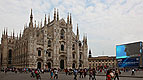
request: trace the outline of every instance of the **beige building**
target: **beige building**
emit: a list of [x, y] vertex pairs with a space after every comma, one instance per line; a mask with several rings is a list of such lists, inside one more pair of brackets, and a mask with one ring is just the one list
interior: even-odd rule
[[92, 57], [91, 55], [91, 51], [89, 51], [89, 59], [88, 57], [89, 64], [89, 68], [93, 68], [98, 69], [103, 68], [101, 69], [110, 68], [116, 68], [117, 67], [117, 63], [116, 58], [115, 56], [108, 57], [110, 56], [104, 56]]
[[61, 20], [59, 17], [59, 12], [55, 10], [54, 11], [54, 19], [52, 20], [50, 20], [50, 15], [48, 15], [48, 21], [46, 15], [45, 16], [44, 25], [42, 25], [42, 22], [37, 24], [36, 25], [36, 20], [34, 24], [33, 21], [33, 16], [32, 11], [31, 9], [30, 20], [28, 27], [26, 24], [24, 27], [23, 33], [21, 33], [18, 35], [16, 37], [14, 31], [11, 36], [8, 35], [7, 30], [7, 29], [3, 31], [2, 37], [1, 40], [1, 47], [2, 57], [1, 55], [2, 61], [2, 67], [6, 67], [27, 68], [62, 68], [60, 69], [69, 68], [87, 68], [88, 66], [88, 60], [87, 53], [88, 49], [87, 38], [88, 37], [84, 36], [82, 41], [80, 40], [79, 39], [79, 35], [78, 24], [77, 27], [77, 31], [76, 35], [72, 30], [73, 29], [72, 20], [71, 14], [67, 16], [67, 21], [66, 21], [62, 18]]

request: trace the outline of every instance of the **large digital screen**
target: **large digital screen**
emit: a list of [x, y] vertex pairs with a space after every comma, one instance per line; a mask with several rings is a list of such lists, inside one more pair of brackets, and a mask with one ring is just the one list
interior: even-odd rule
[[131, 43], [127, 44], [119, 45], [116, 46], [116, 59], [125, 58], [133, 57], [138, 56], [140, 56], [142, 52], [142, 42], [134, 42], [136, 43]]
[[135, 57], [133, 58], [125, 58], [119, 59], [117, 60], [118, 64], [118, 67], [139, 67], [140, 58], [139, 57]]

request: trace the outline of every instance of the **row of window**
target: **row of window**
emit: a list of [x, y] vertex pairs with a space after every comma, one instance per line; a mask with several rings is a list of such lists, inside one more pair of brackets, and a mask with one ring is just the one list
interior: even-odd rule
[[[46, 54], [48, 54], [48, 57], [51, 57], [51, 52], [48, 52], [47, 50]], [[38, 50], [38, 56], [41, 56], [41, 50]], [[83, 58], [82, 57], [82, 54], [80, 54], [79, 59]], [[73, 59], [75, 59], [75, 54], [71, 55], [73, 56]]]
[[[48, 57], [51, 57], [51, 52], [47, 52], [46, 50], [46, 54], [48, 54]], [[41, 56], [41, 50], [38, 50], [38, 56]]]
[[89, 61], [92, 62], [110, 62], [115, 60], [95, 60], [93, 61]]
[[[104, 65], [109, 66], [113, 66], [115, 64], [113, 63], [107, 63], [105, 64], [92, 64], [92, 66], [106, 66]], [[91, 65], [90, 64], [90, 66], [91, 66]]]
[[[65, 45], [61, 44], [61, 51], [64, 51], [64, 46]], [[51, 47], [51, 41], [49, 39], [48, 43], [48, 47]], [[72, 50], [75, 50], [75, 45], [73, 43]]]
[[[82, 59], [82, 54], [80, 54], [79, 59]], [[75, 54], [71, 55], [73, 56], [73, 59], [75, 59]]]

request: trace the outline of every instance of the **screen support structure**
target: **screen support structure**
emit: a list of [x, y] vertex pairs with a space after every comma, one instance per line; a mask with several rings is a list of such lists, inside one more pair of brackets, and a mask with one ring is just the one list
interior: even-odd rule
[[143, 59], [143, 53], [142, 49], [143, 51], [142, 46], [142, 42], [140, 42], [141, 46], [141, 51], [140, 62], [140, 67], [143, 67], [143, 61], [142, 63]]

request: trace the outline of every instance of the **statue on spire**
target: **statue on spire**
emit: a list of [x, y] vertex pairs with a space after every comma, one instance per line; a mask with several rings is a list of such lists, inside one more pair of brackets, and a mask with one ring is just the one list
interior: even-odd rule
[[31, 10], [30, 20], [29, 27], [33, 27], [33, 20], [32, 9]]
[[49, 12], [48, 19], [48, 24], [50, 21], [50, 14]]
[[77, 26], [77, 35], [79, 35], [78, 23]]
[[72, 24], [72, 20], [71, 13], [70, 14], [70, 24]]
[[46, 18], [46, 13], [45, 16], [44, 26], [46, 26], [47, 23]]
[[57, 8], [57, 22], [59, 19], [59, 13]]
[[56, 8], [54, 8], [54, 20], [56, 20]]
[[67, 24], [69, 24], [69, 14], [68, 12], [67, 20]]
[[15, 37], [14, 32], [14, 28], [13, 31], [13, 40]]

